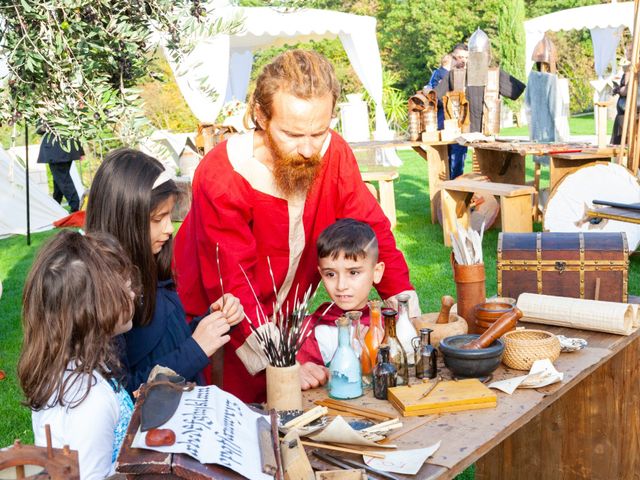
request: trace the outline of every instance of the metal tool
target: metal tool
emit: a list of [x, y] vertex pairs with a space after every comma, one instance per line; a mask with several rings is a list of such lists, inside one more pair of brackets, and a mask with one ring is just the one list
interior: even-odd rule
[[314, 456], [327, 463], [346, 469], [363, 469], [382, 478], [390, 480], [400, 480], [399, 478], [386, 472], [375, 469], [363, 463], [340, 457], [339, 457], [326, 453], [314, 450], [312, 452]]

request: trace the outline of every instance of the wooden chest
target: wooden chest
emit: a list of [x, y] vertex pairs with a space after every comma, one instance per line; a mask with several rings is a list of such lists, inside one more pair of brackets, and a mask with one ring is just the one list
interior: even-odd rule
[[626, 235], [622, 233], [585, 232], [575, 233], [563, 233], [539, 232], [537, 233], [500, 233], [498, 241], [497, 262], [497, 288], [499, 296], [516, 298], [524, 292], [579, 298], [608, 301], [627, 302], [629, 253]]

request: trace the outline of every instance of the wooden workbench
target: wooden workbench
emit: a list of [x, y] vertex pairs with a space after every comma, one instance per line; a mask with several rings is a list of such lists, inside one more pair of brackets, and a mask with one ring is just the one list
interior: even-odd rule
[[[528, 325], [568, 336], [586, 338], [590, 345], [582, 351], [564, 354], [555, 362], [556, 369], [564, 373], [564, 382], [537, 390], [519, 389], [511, 396], [498, 391], [498, 408], [436, 415], [429, 417], [402, 417], [406, 430], [420, 421], [427, 423], [392, 442], [400, 448], [418, 448], [442, 441], [440, 448], [415, 477], [405, 477], [395, 474], [398, 478], [441, 479], [454, 478], [472, 464], [476, 463], [476, 479], [526, 479], [589, 478], [597, 479], [634, 478], [640, 470], [640, 412], [640, 375], [638, 367], [640, 336], [637, 332], [628, 337], [539, 325]], [[359, 404], [393, 413], [393, 407], [386, 402], [377, 400], [368, 395], [357, 400]], [[494, 374], [494, 380], [520, 375], [524, 373], [501, 366]], [[304, 394], [308, 403], [327, 394], [322, 389]], [[312, 457], [315, 467], [330, 468]]]
[[381, 148], [397, 148], [410, 147], [422, 157], [428, 164], [428, 179], [430, 203], [431, 223], [437, 223], [437, 213], [434, 198], [439, 191], [439, 182], [450, 179], [449, 178], [448, 146], [456, 142], [450, 141], [426, 142], [402, 140], [397, 140], [393, 141], [351, 142], [349, 144], [354, 151]]
[[[393, 475], [405, 479], [452, 479], [475, 462], [477, 479], [534, 479], [579, 478], [606, 479], [636, 478], [640, 467], [640, 377], [639, 360], [640, 336], [639, 331], [628, 337], [558, 327], [524, 324], [528, 327], [542, 329], [572, 337], [585, 338], [589, 343], [588, 347], [578, 352], [562, 354], [554, 364], [564, 375], [564, 381], [538, 390], [518, 389], [510, 396], [499, 391], [497, 408], [419, 417], [401, 417], [404, 427], [391, 433], [394, 437], [420, 424], [417, 428], [390, 441], [402, 449], [421, 448], [442, 440], [441, 448], [425, 464], [416, 476]], [[241, 476], [220, 466], [201, 465], [186, 455], [174, 455], [126, 448], [129, 438], [119, 458], [121, 472], [129, 472], [134, 479], [155, 478], [177, 478], [171, 474], [186, 470], [199, 471], [205, 476], [195, 478], [237, 479]], [[353, 403], [399, 415], [388, 402], [375, 399], [369, 392]], [[314, 401], [328, 396], [325, 387], [304, 392], [305, 408], [311, 407]], [[494, 374], [494, 380], [518, 376], [524, 373], [501, 366]], [[321, 462], [310, 453], [309, 457], [314, 467], [324, 470], [336, 468]], [[140, 416], [137, 409], [127, 435], [133, 435]], [[440, 358], [441, 374], [446, 378], [450, 377]], [[361, 457], [340, 453], [339, 455], [362, 461]], [[158, 477], [158, 468], [165, 474]]]

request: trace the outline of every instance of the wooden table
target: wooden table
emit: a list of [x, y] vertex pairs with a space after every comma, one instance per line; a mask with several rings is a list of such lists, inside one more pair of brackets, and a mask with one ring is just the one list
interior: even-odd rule
[[439, 191], [439, 182], [450, 179], [449, 178], [448, 146], [457, 142], [449, 141], [425, 142], [417, 141], [398, 140], [392, 141], [354, 142], [348, 143], [354, 151], [381, 148], [393, 148], [410, 147], [422, 157], [428, 164], [428, 179], [430, 203], [431, 223], [435, 224], [437, 221], [437, 213], [434, 198]]
[[600, 206], [587, 209], [587, 216], [590, 218], [601, 218], [608, 219], [636, 224], [640, 224], [640, 210], [627, 209], [607, 206]]
[[[471, 464], [476, 463], [476, 479], [537, 479], [576, 478], [611, 479], [636, 478], [640, 469], [640, 371], [638, 367], [640, 340], [638, 331], [629, 337], [540, 325], [526, 325], [560, 334], [588, 339], [589, 346], [582, 351], [564, 354], [555, 362], [555, 367], [565, 375], [564, 382], [537, 390], [519, 389], [511, 396], [498, 391], [498, 408], [436, 415], [428, 417], [402, 417], [406, 430], [420, 422], [427, 423], [392, 442], [400, 448], [420, 448], [442, 440], [440, 448], [415, 477], [393, 474], [400, 478], [427, 479], [450, 479], [461, 473]], [[390, 404], [367, 395], [357, 400], [357, 404], [391, 413], [396, 412]], [[494, 374], [494, 380], [520, 375], [524, 373], [501, 366]], [[319, 389], [304, 394], [309, 407], [315, 399], [326, 397], [326, 391]], [[315, 467], [330, 468], [325, 464], [310, 456]], [[443, 375], [448, 377], [448, 370], [442, 370]]]

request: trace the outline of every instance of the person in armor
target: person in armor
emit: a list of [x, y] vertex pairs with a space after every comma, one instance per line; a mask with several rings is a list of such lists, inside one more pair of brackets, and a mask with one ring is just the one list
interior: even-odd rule
[[[568, 120], [569, 100], [568, 80], [557, 77], [557, 56], [555, 44], [545, 35], [535, 47], [531, 58], [534, 63], [534, 69], [529, 73], [525, 101], [530, 113], [530, 140], [538, 142], [555, 142], [567, 140], [569, 134]], [[548, 164], [548, 160], [540, 159], [542, 163]]]

